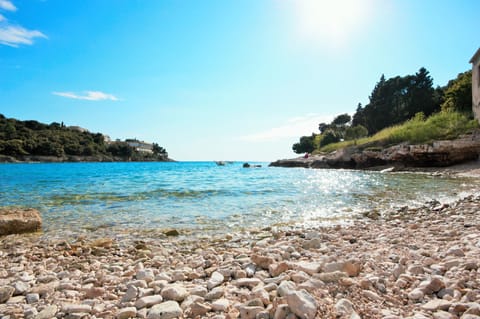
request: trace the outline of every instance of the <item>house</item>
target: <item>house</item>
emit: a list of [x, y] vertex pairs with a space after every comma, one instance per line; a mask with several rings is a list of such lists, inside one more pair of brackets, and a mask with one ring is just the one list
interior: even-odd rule
[[153, 144], [142, 141], [140, 141], [136, 139], [126, 139], [125, 142], [130, 146], [134, 148], [135, 148], [136, 151], [140, 152], [149, 153], [153, 153]]
[[472, 107], [475, 119], [480, 122], [480, 47], [469, 61], [472, 65]]

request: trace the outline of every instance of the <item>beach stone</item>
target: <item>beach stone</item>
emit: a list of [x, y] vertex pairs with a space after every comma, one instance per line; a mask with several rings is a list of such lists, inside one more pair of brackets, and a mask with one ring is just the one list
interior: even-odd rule
[[7, 302], [13, 295], [14, 291], [15, 293], [15, 288], [10, 286], [2, 286], [4, 287], [0, 287], [0, 304], [3, 303]]
[[42, 221], [40, 213], [38, 210], [29, 208], [25, 209], [17, 208], [0, 208], [0, 236], [23, 233], [34, 232], [41, 230], [42, 225]]
[[236, 281], [236, 286], [239, 287], [246, 287], [251, 289], [261, 283], [261, 280], [257, 278], [241, 278]]
[[421, 289], [417, 288], [414, 288], [409, 294], [408, 292], [408, 297], [409, 299], [414, 301], [418, 301], [422, 299], [423, 299], [424, 295], [425, 295], [423, 291]]
[[29, 288], [30, 288], [28, 284], [22, 281], [17, 281], [16, 283], [15, 281], [14, 288], [15, 290], [13, 295], [22, 295], [26, 293]]
[[202, 286], [197, 286], [193, 288], [189, 291], [190, 293], [190, 295], [196, 295], [201, 297], [205, 297], [208, 292], [207, 288], [206, 288]]
[[171, 319], [176, 318], [182, 316], [183, 312], [179, 304], [175, 301], [170, 300], [157, 305], [153, 306], [148, 313], [147, 319]]
[[433, 318], [434, 319], [455, 319], [458, 317], [446, 311], [444, 311], [440, 310], [442, 311], [438, 311], [432, 314]]
[[278, 287], [277, 292], [280, 297], [286, 296], [296, 290], [296, 286], [294, 282], [290, 281], [282, 281]]
[[430, 294], [435, 293], [446, 287], [444, 280], [440, 277], [436, 276], [434, 277], [433, 277], [429, 280], [424, 281], [419, 284], [418, 288], [422, 290], [425, 294]]
[[316, 316], [318, 306], [316, 301], [308, 292], [304, 290], [296, 291], [291, 292], [286, 296], [288, 305], [292, 312], [296, 314], [299, 318], [304, 319], [314, 319]]
[[348, 276], [353, 277], [358, 275], [360, 271], [360, 264], [351, 262], [352, 261], [348, 261], [346, 262], [337, 262], [325, 264], [323, 267], [323, 272], [328, 273], [339, 271], [345, 272]]
[[259, 306], [242, 306], [239, 308], [240, 314], [240, 318], [243, 319], [255, 319], [258, 313], [264, 311], [264, 308]]
[[333, 271], [335, 272], [322, 273], [314, 275], [314, 278], [322, 281], [325, 283], [333, 283], [337, 282], [341, 279], [346, 277], [348, 275], [347, 274], [341, 271]]
[[164, 231], [164, 235], [171, 237], [175, 237], [180, 235], [179, 231], [175, 229], [171, 229]]
[[429, 311], [446, 310], [448, 310], [451, 305], [451, 302], [441, 299], [435, 299], [428, 301], [428, 302], [420, 307], [423, 309]]
[[38, 315], [38, 312], [36, 308], [30, 307], [32, 308], [28, 308], [24, 310], [24, 317], [28, 319], [33, 318], [37, 315]]
[[227, 299], [223, 298], [221, 299], [215, 300], [215, 301], [211, 303], [212, 310], [222, 312], [226, 312], [228, 309], [230, 305], [230, 301]]
[[92, 307], [91, 305], [83, 304], [67, 304], [62, 307], [62, 312], [69, 314], [76, 313], [89, 313], [92, 311]]
[[209, 292], [204, 296], [205, 300], [213, 300], [218, 299], [224, 296], [224, 289], [221, 287], [216, 287], [211, 291]]
[[154, 281], [155, 277], [154, 273], [152, 269], [142, 269], [137, 272], [136, 277], [139, 280], [144, 280], [148, 283]]
[[289, 270], [289, 267], [287, 263], [285, 262], [279, 262], [281, 263], [276, 263], [270, 264], [268, 269], [270, 274], [272, 277], [276, 277], [285, 272]]
[[254, 253], [251, 257], [252, 262], [258, 266], [258, 267], [268, 270], [270, 265], [275, 263], [275, 259], [271, 258], [271, 257], [255, 254]]
[[335, 305], [335, 309], [338, 315], [342, 316], [342, 317], [354, 319], [355, 318], [360, 318], [353, 308], [353, 305], [351, 301], [347, 299], [343, 298], [343, 299], [338, 300]]
[[213, 272], [210, 278], [207, 283], [207, 288], [210, 290], [222, 284], [225, 279], [225, 278], [220, 272], [216, 271], [214, 272]]
[[128, 308], [123, 308], [118, 310], [116, 319], [122, 319], [135, 318], [137, 315], [137, 309], [134, 307], [126, 307]]
[[296, 263], [295, 266], [297, 269], [302, 271], [310, 275], [312, 275], [316, 274], [320, 272], [322, 268], [322, 264], [321, 263], [313, 262], [298, 262], [300, 263]]
[[36, 315], [35, 319], [50, 319], [56, 316], [56, 315], [58, 311], [58, 307], [55, 305], [50, 305], [48, 306], [47, 306], [41, 311]]
[[135, 306], [137, 309], [152, 307], [153, 305], [160, 304], [163, 300], [162, 296], [160, 295], [155, 295], [151, 296], [147, 296], [140, 298], [135, 302]]
[[129, 285], [126, 292], [122, 297], [121, 301], [123, 302], [127, 302], [132, 300], [136, 298], [138, 294], [139, 290], [136, 286], [132, 285]]
[[276, 309], [273, 318], [276, 319], [286, 319], [289, 314], [291, 314], [291, 311], [288, 305], [289, 304], [280, 304]]
[[162, 297], [166, 300], [171, 300], [180, 302], [184, 300], [188, 295], [188, 291], [182, 286], [177, 284], [173, 284], [162, 289], [161, 294]]
[[189, 308], [189, 314], [194, 317], [203, 316], [209, 312], [212, 308], [208, 305], [204, 303], [198, 302], [194, 302]]
[[26, 295], [26, 300], [28, 304], [30, 304], [37, 303], [40, 299], [40, 298], [39, 294], [34, 293], [30, 293]]

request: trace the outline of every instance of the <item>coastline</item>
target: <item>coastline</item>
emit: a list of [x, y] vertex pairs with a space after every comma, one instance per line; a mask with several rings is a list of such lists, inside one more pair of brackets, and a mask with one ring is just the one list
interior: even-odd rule
[[[480, 304], [480, 222], [476, 214], [480, 209], [480, 197], [470, 196], [454, 203], [441, 205], [437, 201], [416, 209], [405, 207], [394, 212], [371, 213], [367, 219], [354, 220], [351, 225], [338, 225], [313, 229], [296, 228], [252, 230], [241, 233], [204, 238], [168, 237], [159, 233], [124, 233], [111, 237], [89, 237], [82, 235], [68, 239], [50, 238], [41, 234], [11, 235], [0, 238], [0, 289], [9, 296], [0, 303], [0, 314], [13, 317], [38, 318], [57, 317], [84, 318], [161, 318], [157, 311], [169, 305], [177, 318], [286, 318], [290, 312], [304, 318], [476, 318]], [[458, 167], [464, 173], [473, 171]]]

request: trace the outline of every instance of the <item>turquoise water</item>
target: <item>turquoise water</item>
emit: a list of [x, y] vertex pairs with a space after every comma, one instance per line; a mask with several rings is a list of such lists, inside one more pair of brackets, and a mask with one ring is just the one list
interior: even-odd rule
[[478, 188], [479, 183], [476, 179], [440, 177], [423, 174], [397, 174], [343, 170], [316, 170], [296, 168], [270, 168], [263, 162], [261, 168], [242, 169], [242, 162], [219, 166], [212, 162], [180, 162], [176, 163], [73, 163], [51, 164], [0, 164], [0, 205], [32, 207], [39, 209], [43, 215], [45, 232], [62, 230], [91, 231], [97, 228], [144, 229], [176, 228], [195, 231], [229, 232], [249, 228], [279, 225], [303, 224], [310, 225], [348, 220], [364, 211], [376, 209], [384, 210], [407, 205], [419, 205], [433, 199], [446, 201], [461, 197]]

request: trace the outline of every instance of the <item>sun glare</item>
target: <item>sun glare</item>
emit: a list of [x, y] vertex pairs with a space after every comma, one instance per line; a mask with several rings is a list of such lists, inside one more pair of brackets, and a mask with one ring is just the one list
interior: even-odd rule
[[371, 0], [293, 0], [288, 2], [289, 6], [289, 10], [293, 15], [294, 23], [296, 27], [298, 35], [302, 40], [315, 43], [323, 47], [327, 46], [333, 48], [342, 47], [348, 43], [367, 23], [372, 13], [374, 6]]

